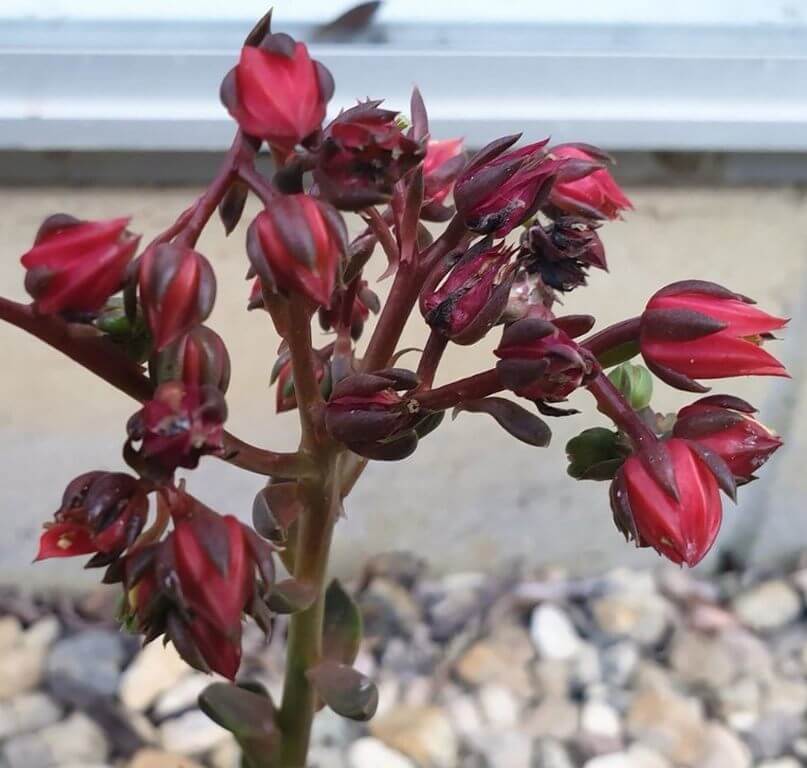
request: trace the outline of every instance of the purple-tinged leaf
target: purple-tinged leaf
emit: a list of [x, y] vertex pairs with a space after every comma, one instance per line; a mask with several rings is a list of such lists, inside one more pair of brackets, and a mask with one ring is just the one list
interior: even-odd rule
[[551, 440], [551, 431], [544, 421], [519, 405], [504, 398], [492, 397], [465, 401], [455, 409], [455, 414], [461, 411], [466, 411], [474, 413], [486, 413], [491, 416], [512, 436], [529, 445], [537, 447], [547, 447]]

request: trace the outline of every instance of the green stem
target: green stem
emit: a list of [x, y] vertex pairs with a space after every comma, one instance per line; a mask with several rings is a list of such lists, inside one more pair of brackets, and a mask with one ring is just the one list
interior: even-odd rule
[[325, 588], [325, 582], [330, 546], [341, 499], [338, 466], [339, 454], [332, 450], [320, 457], [322, 472], [319, 478], [301, 481], [300, 487], [306, 510], [300, 520], [294, 576], [298, 580], [316, 587], [318, 596], [312, 606], [291, 616], [287, 644], [286, 674], [278, 722], [282, 735], [282, 742], [279, 768], [305, 768], [313, 720], [316, 708], [316, 693], [307, 677], [307, 671], [320, 662], [321, 657]]

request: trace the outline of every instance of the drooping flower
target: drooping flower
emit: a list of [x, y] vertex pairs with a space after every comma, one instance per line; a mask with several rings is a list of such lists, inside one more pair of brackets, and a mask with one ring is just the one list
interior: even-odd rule
[[681, 409], [678, 413], [674, 428], [674, 436], [692, 440], [712, 450], [725, 461], [738, 482], [748, 482], [754, 478], [754, 474], [782, 444], [782, 439], [752, 416], [757, 411], [744, 400], [728, 395], [715, 395], [703, 398]]
[[260, 277], [264, 290], [301, 293], [320, 305], [330, 305], [340, 263], [346, 251], [346, 230], [342, 218], [333, 207], [305, 194], [281, 195], [271, 202], [256, 218], [250, 226], [247, 239], [247, 250], [252, 269], [251, 273]]
[[179, 339], [208, 318], [214, 305], [216, 293], [216, 281], [212, 267], [204, 256], [194, 250], [171, 243], [165, 243], [146, 251], [143, 255], [139, 266], [138, 277], [140, 299], [146, 321], [154, 340], [155, 350], [159, 351]]
[[571, 316], [550, 321], [534, 317], [527, 317], [506, 327], [499, 346], [494, 352], [500, 359], [495, 368], [503, 385], [520, 396], [533, 400], [548, 402], [561, 402], [582, 385], [598, 370], [595, 358], [573, 340], [573, 336], [585, 333], [593, 323], [593, 318], [585, 316]]
[[640, 348], [647, 365], [659, 378], [680, 389], [703, 392], [707, 389], [694, 380], [752, 375], [788, 376], [784, 366], [761, 347], [762, 343], [772, 337], [772, 332], [785, 326], [788, 320], [773, 316], [755, 307], [751, 300], [714, 283], [693, 280], [674, 283], [658, 291], [649, 301], [641, 319]]
[[596, 230], [599, 225], [591, 220], [567, 216], [563, 216], [546, 226], [536, 223], [522, 234], [520, 260], [529, 273], [539, 275], [545, 284], [556, 291], [567, 292], [585, 284], [589, 267], [607, 270], [604, 246]]
[[[371, 312], [376, 315], [380, 310], [380, 302], [376, 293], [370, 289], [366, 280], [360, 280], [357, 287], [350, 312], [350, 321], [351, 337], [357, 341], [361, 336], [366, 322]], [[325, 332], [336, 328], [338, 315], [342, 310], [342, 303], [346, 294], [343, 292], [333, 308], [320, 307], [318, 314], [320, 326]]]
[[89, 563], [94, 566], [107, 564], [132, 545], [142, 530], [148, 515], [148, 501], [144, 484], [129, 474], [100, 471], [93, 471], [81, 475], [69, 483], [64, 493], [60, 507], [54, 515], [54, 522], [46, 524], [40, 539], [39, 551], [36, 560], [92, 554], [97, 554]]
[[175, 381], [168, 381], [157, 388], [152, 399], [146, 402], [141, 409], [130, 418], [127, 427], [128, 440], [127, 449], [131, 449], [132, 443], [141, 443], [137, 455], [140, 459], [164, 472], [171, 473], [178, 467], [195, 468], [203, 455], [220, 453], [223, 449], [223, 425], [228, 413], [222, 392], [217, 387], [188, 385]]
[[137, 551], [126, 559], [120, 575], [126, 589], [128, 608], [135, 625], [149, 640], [164, 633], [188, 663], [201, 670], [215, 672], [234, 680], [241, 661], [242, 619], [245, 612], [254, 616], [264, 631], [269, 631], [269, 611], [264, 601], [275, 580], [271, 546], [231, 515], [220, 515], [180, 492], [182, 498], [173, 500], [174, 529], [163, 541]]
[[33, 298], [36, 311], [43, 314], [72, 313], [94, 313], [101, 309], [111, 295], [121, 288], [126, 269], [137, 248], [139, 237], [127, 232], [128, 217], [102, 221], [82, 221], [65, 214], [57, 214], [45, 219], [38, 232], [33, 247], [20, 258], [26, 270], [25, 288]]
[[169, 381], [178, 381], [199, 387], [208, 385], [215, 387], [225, 393], [229, 384], [231, 368], [229, 355], [223, 340], [217, 333], [207, 326], [199, 325], [184, 336], [155, 355], [150, 362], [150, 373], [152, 380], [159, 384]]
[[622, 211], [632, 209], [633, 205], [604, 165], [612, 161], [608, 155], [598, 148], [583, 144], [562, 144], [548, 150], [552, 156], [583, 164], [598, 163], [603, 166], [576, 178], [558, 179], [553, 186], [549, 197], [547, 209], [549, 213], [558, 212], [564, 215], [569, 215], [600, 219], [614, 219], [619, 217]]
[[725, 480], [694, 446], [687, 440], [672, 438], [628, 458], [618, 471], [611, 487], [611, 505], [618, 528], [641, 547], [649, 546], [674, 563], [695, 566], [710, 551], [722, 522], [722, 510], [719, 489]]
[[238, 65], [228, 73], [221, 86], [221, 99], [228, 111], [246, 134], [263, 139], [284, 152], [289, 152], [319, 129], [325, 117], [327, 103], [333, 95], [334, 85], [330, 72], [319, 62], [311, 59], [306, 44], [294, 41], [289, 35], [268, 33], [258, 45], [247, 45], [242, 49]]
[[417, 387], [418, 379], [413, 373], [400, 369], [385, 369], [371, 374], [354, 374], [337, 383], [326, 406], [325, 421], [328, 432], [334, 439], [343, 443], [352, 451], [368, 458], [380, 460], [399, 460], [412, 454], [417, 447], [418, 439], [439, 425], [442, 414], [430, 412], [420, 408], [418, 403], [398, 393]]
[[500, 243], [494, 245], [491, 238], [485, 238], [455, 260], [448, 259], [430, 275], [423, 287], [420, 298], [420, 307], [426, 321], [432, 328], [458, 344], [473, 344], [480, 340], [499, 320], [506, 306], [515, 275], [515, 264], [510, 263], [514, 250]]

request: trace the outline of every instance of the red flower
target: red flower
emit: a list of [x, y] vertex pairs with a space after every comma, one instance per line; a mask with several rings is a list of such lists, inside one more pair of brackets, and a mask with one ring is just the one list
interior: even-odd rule
[[230, 378], [231, 367], [229, 355], [222, 339], [216, 332], [204, 325], [198, 325], [179, 340], [164, 349], [150, 360], [150, 376], [154, 382], [180, 381], [186, 384], [199, 387], [208, 385], [217, 388], [223, 393], [227, 390]]
[[721, 524], [722, 512], [718, 481], [712, 469], [688, 441], [675, 438], [654, 445], [653, 450], [629, 457], [618, 471], [611, 487], [611, 504], [618, 527], [639, 546], [649, 546], [675, 563], [693, 566], [700, 562], [713, 545]]
[[144, 253], [139, 268], [139, 290], [146, 321], [154, 340], [155, 349], [159, 351], [180, 338], [209, 317], [214, 304], [216, 293], [216, 280], [211, 266], [205, 257], [196, 251], [173, 244], [162, 244]]
[[329, 205], [304, 194], [278, 196], [256, 217], [249, 229], [247, 249], [252, 267], [251, 273], [257, 274], [266, 290], [301, 293], [320, 305], [330, 305], [339, 267], [346, 250], [346, 230], [341, 216]]
[[[596, 361], [591, 354], [574, 342], [572, 337], [588, 331], [593, 323], [593, 319], [586, 317], [558, 318], [552, 322], [535, 317], [527, 317], [508, 326], [503, 333], [500, 345], [494, 352], [500, 359], [495, 368], [503, 385], [520, 396], [533, 400], [552, 402], [562, 401], [583, 384], [597, 371]], [[572, 335], [563, 328], [569, 328]]]
[[148, 515], [148, 502], [146, 493], [139, 479], [126, 474], [94, 471], [79, 476], [67, 486], [59, 510], [54, 514], [54, 523], [47, 523], [41, 538], [36, 561], [56, 557], [67, 557], [95, 553], [100, 555], [89, 563], [94, 566], [108, 564], [134, 542], [142, 530]]
[[364, 102], [342, 112], [324, 131], [322, 144], [319, 150], [315, 179], [323, 196], [335, 205], [346, 210], [356, 210], [388, 200], [392, 195], [394, 184], [424, 157], [425, 148], [421, 143], [405, 135], [396, 121], [398, 112], [380, 108], [381, 100]]
[[[582, 144], [564, 144], [551, 148], [548, 153], [552, 156], [573, 161], [582, 161], [583, 175], [566, 179], [561, 177], [554, 183], [549, 197], [548, 206], [565, 214], [602, 219], [614, 219], [619, 217], [621, 211], [634, 208], [632, 204], [606, 168], [602, 167], [592, 172], [585, 164], [611, 162], [610, 156], [595, 147]], [[571, 172], [573, 165], [567, 166], [567, 173]]]
[[57, 214], [45, 220], [38, 231], [33, 247], [20, 258], [26, 270], [25, 288], [33, 298], [36, 311], [45, 314], [68, 312], [93, 313], [100, 310], [110, 296], [121, 288], [126, 268], [138, 245], [139, 238], [125, 230], [130, 219], [124, 218], [102, 221], [81, 221], [65, 214]]
[[[139, 629], [150, 638], [165, 633], [188, 663], [205, 671], [212, 671], [234, 680], [241, 658], [242, 616], [250, 612], [268, 630], [268, 610], [264, 601], [275, 581], [271, 546], [232, 516], [219, 515], [185, 494], [175, 494], [170, 506], [175, 528], [163, 541], [127, 558], [124, 569], [123, 580], [128, 590], [129, 604]], [[261, 582], [256, 581], [256, 571], [261, 575]]]
[[640, 348], [648, 367], [661, 378], [673, 386], [694, 391], [706, 391], [694, 379], [704, 379], [752, 375], [788, 376], [784, 366], [761, 347], [762, 342], [771, 338], [771, 332], [785, 326], [788, 320], [773, 316], [753, 306], [751, 300], [715, 284], [702, 281], [684, 281], [669, 285], [656, 293], [648, 303], [641, 320]]
[[141, 459], [163, 471], [171, 472], [178, 467], [195, 468], [202, 455], [220, 453], [223, 449], [223, 426], [227, 413], [226, 405], [221, 391], [214, 387], [187, 385], [174, 381], [159, 385], [152, 399], [143, 404], [143, 408], [132, 416], [127, 425], [130, 449], [132, 442], [142, 442], [138, 455]]
[[424, 183], [424, 205], [433, 204], [441, 204], [453, 189], [454, 183], [465, 162], [462, 153], [463, 138], [441, 140], [429, 140], [423, 165]]
[[333, 94], [333, 80], [326, 67], [310, 58], [307, 47], [284, 34], [268, 34], [258, 47], [247, 45], [242, 49], [239, 63], [224, 79], [221, 89], [222, 102], [245, 133], [265, 140], [274, 146], [287, 152], [319, 129], [326, 114], [326, 106]]
[[504, 152], [517, 141], [518, 136], [509, 136], [493, 142], [483, 149], [470, 161], [456, 180], [454, 196], [457, 211], [465, 218], [466, 226], [474, 232], [503, 237], [535, 213], [544, 201], [554, 179], [564, 165], [563, 161], [549, 157], [544, 150], [546, 140], [509, 152]]
[[424, 285], [421, 295], [420, 306], [426, 321], [432, 328], [459, 344], [473, 344], [480, 340], [499, 320], [506, 306], [515, 274], [515, 264], [508, 265], [514, 249], [505, 247], [503, 243], [493, 244], [491, 238], [486, 238], [465, 252], [456, 262], [444, 261], [442, 267], [434, 271]]
[[754, 474], [782, 444], [781, 438], [751, 416], [757, 411], [749, 404], [738, 398], [726, 395], [716, 395], [703, 398], [679, 410], [674, 429], [674, 436], [693, 440], [712, 450], [726, 462], [738, 482], [747, 482], [754, 478]]

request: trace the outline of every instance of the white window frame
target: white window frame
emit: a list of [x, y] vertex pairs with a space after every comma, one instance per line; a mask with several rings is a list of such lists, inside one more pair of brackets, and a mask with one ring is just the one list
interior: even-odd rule
[[[456, 16], [455, 0], [390, 0], [375, 29], [349, 44], [311, 44], [312, 51], [333, 71], [337, 84], [333, 109], [351, 104], [357, 97], [383, 97], [395, 108], [405, 109], [412, 84], [422, 87], [436, 136], [464, 135], [469, 145], [480, 145], [495, 136], [522, 130], [529, 139], [552, 135], [554, 140], [583, 140], [616, 150], [654, 151], [807, 152], [807, 21], [786, 19], [774, 5], [748, 0], [723, 3], [731, 19], [709, 12], [697, 18], [643, 18], [641, 23], [598, 18], [594, 24], [560, 17], [545, 24], [540, 3], [501, 0], [502, 17], [484, 16]], [[35, 4], [46, 11], [33, 17], [20, 12], [30, 0], [4, 0], [10, 4], [0, 15], [0, 150], [216, 150], [228, 144], [234, 128], [218, 101], [218, 83], [236, 59], [239, 44], [251, 21], [236, 14], [227, 19], [148, 16], [149, 0], [140, 2], [140, 18], [94, 18], [90, 12], [98, 0], [79, 0], [83, 11], [66, 18], [59, 0]], [[278, 10], [276, 26], [304, 39], [320, 21], [349, 3], [309, 0], [319, 10], [312, 16]], [[757, 7], [775, 8], [770, 17], [753, 13]], [[622, 0], [622, 4], [652, 7], [637, 0]], [[707, 10], [719, 7], [701, 0]]]

